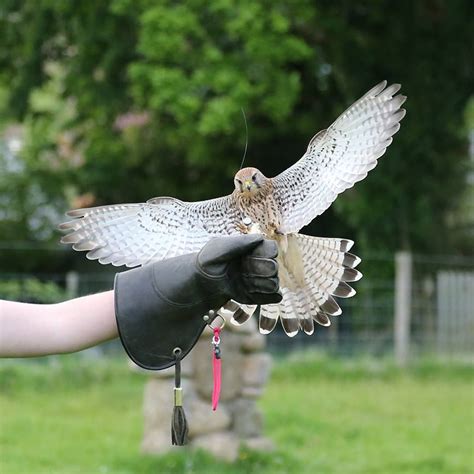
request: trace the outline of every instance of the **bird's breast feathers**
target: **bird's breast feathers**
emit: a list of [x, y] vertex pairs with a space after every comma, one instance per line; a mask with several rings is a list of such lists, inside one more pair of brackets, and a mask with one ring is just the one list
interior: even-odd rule
[[238, 196], [237, 200], [237, 204], [241, 213], [250, 220], [253, 225], [258, 227], [259, 231], [269, 238], [277, 240], [278, 233], [281, 223], [281, 214], [277, 203], [273, 195], [270, 193], [265, 195], [256, 196], [248, 198], [244, 196]]

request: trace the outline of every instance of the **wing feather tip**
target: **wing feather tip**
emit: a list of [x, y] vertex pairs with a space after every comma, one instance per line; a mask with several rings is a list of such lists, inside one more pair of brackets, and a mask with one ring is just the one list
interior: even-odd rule
[[60, 243], [63, 244], [75, 244], [79, 242], [79, 238], [75, 233], [71, 233], [64, 236], [60, 239]]
[[80, 209], [76, 209], [70, 210], [66, 212], [66, 216], [71, 217], [77, 217], [75, 218], [83, 217], [86, 215], [89, 210], [89, 208], [78, 208]]
[[399, 106], [403, 105], [406, 101], [407, 100], [407, 96], [403, 94], [400, 94], [394, 97], [399, 99], [399, 103], [398, 106]]
[[341, 246], [340, 250], [343, 252], [347, 252], [353, 247], [354, 243], [354, 241], [349, 239], [341, 239]]
[[78, 221], [76, 220], [72, 220], [74, 221], [69, 221], [61, 223], [57, 226], [57, 230], [62, 231], [77, 230], [78, 226]]
[[314, 332], [314, 324], [312, 318], [305, 318], [301, 320], [300, 321], [300, 326], [304, 333], [308, 335], [312, 335]]
[[387, 84], [387, 80], [383, 80], [377, 84], [369, 91], [368, 96], [370, 93], [370, 96], [374, 97], [376, 96], [386, 88]]
[[349, 285], [345, 282], [344, 281], [340, 281], [335, 289], [330, 292], [333, 296], [336, 296], [342, 298], [349, 298], [355, 295], [356, 291]]
[[347, 282], [354, 282], [358, 281], [362, 278], [363, 274], [358, 270], [354, 268], [346, 267], [343, 272], [343, 274], [341, 278], [342, 281]]
[[396, 121], [399, 122], [406, 116], [406, 109], [402, 108], [401, 108], [392, 116], [395, 117]]
[[347, 267], [351, 268], [355, 268], [360, 264], [361, 260], [361, 258], [351, 253], [347, 252], [345, 252], [342, 264]]
[[74, 244], [73, 244], [72, 248], [77, 251], [89, 251], [93, 250], [97, 248], [99, 244], [95, 242], [91, 241], [81, 241], [83, 242], [78, 242]]
[[234, 325], [239, 326], [243, 324], [248, 321], [248, 320], [252, 315], [252, 313], [248, 313], [241, 308], [238, 308], [234, 313], [232, 317], [231, 321]]
[[315, 317], [313, 319], [320, 325], [325, 327], [329, 327], [331, 324], [331, 322], [327, 314], [323, 313], [317, 313]]
[[271, 318], [266, 316], [261, 313], [260, 315], [259, 322], [259, 329], [262, 334], [268, 334], [272, 332], [276, 325], [278, 318]]

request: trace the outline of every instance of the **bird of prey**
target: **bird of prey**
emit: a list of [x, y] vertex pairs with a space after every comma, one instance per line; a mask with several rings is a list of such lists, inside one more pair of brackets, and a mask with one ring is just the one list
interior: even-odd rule
[[[395, 84], [388, 87], [385, 81], [372, 88], [337, 118], [334, 123], [314, 136], [302, 158], [276, 177], [268, 178], [256, 168], [243, 168], [234, 177], [234, 191], [226, 196], [199, 202], [186, 202], [170, 197], [156, 197], [144, 203], [121, 204], [73, 210], [67, 213], [73, 220], [60, 225], [60, 229], [67, 232], [60, 242], [73, 245], [74, 250], [87, 251], [88, 259], [98, 259], [100, 263], [132, 267], [200, 250], [205, 243], [213, 237], [251, 232], [259, 232], [277, 241], [280, 284], [283, 298], [279, 304], [265, 305], [259, 308], [259, 330], [265, 334], [272, 332], [279, 318], [287, 335], [293, 337], [300, 329], [308, 334], [314, 333], [314, 321], [324, 326], [330, 325], [329, 316], [341, 314], [341, 310], [334, 297], [349, 297], [356, 293], [347, 283], [360, 279], [361, 273], [355, 268], [361, 259], [348, 252], [354, 243], [347, 239], [313, 237], [297, 233], [300, 229], [325, 211], [339, 194], [367, 176], [392, 142], [392, 136], [398, 131], [405, 112], [401, 107], [407, 97], [397, 94], [401, 85]], [[234, 323], [244, 323], [256, 307], [242, 307], [231, 301], [224, 308], [234, 312]]]

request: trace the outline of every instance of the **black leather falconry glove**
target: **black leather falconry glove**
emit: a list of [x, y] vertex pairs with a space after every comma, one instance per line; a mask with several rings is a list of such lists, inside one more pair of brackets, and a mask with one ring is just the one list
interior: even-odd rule
[[200, 252], [169, 259], [117, 274], [115, 281], [115, 310], [120, 337], [127, 353], [136, 364], [147, 369], [163, 369], [175, 364], [174, 348], [181, 348], [181, 359], [191, 350], [208, 322], [202, 318], [212, 309], [216, 310], [231, 299], [243, 304], [261, 304], [278, 303], [282, 299], [279, 289], [276, 243], [256, 234], [217, 238], [209, 241]]

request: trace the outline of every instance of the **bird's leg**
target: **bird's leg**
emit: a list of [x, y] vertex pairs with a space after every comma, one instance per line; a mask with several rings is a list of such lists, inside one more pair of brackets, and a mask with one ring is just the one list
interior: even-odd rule
[[272, 239], [276, 240], [279, 243], [281, 251], [284, 253], [286, 253], [288, 246], [288, 244], [287, 235], [280, 231], [276, 225], [272, 225], [271, 227], [271, 231], [270, 235]]
[[243, 234], [247, 234], [249, 233], [249, 229], [247, 225], [246, 225], [242, 222], [241, 222], [236, 225], [237, 230], [241, 232]]
[[268, 226], [270, 231], [269, 233], [275, 240], [279, 240], [281, 237], [285, 235], [283, 232], [278, 229], [277, 225], [273, 224], [271, 224]]

